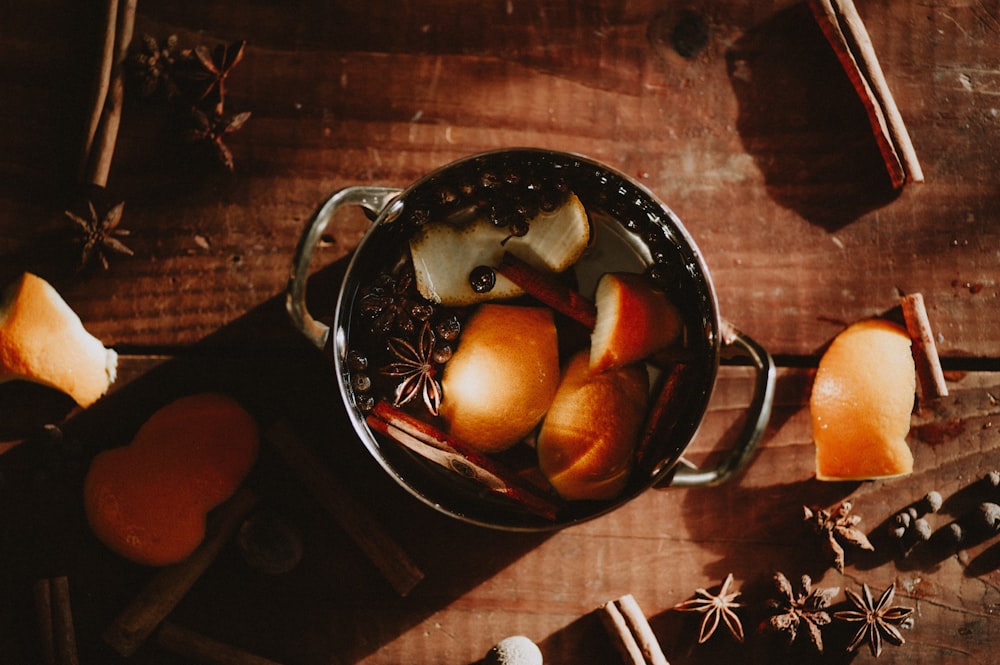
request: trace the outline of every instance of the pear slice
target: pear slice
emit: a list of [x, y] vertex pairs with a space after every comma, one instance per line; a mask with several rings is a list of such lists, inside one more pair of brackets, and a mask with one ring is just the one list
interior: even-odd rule
[[523, 294], [523, 289], [497, 272], [494, 287], [485, 293], [475, 292], [470, 283], [470, 273], [479, 266], [498, 267], [505, 252], [509, 252], [536, 269], [553, 272], [562, 272], [579, 260], [590, 241], [591, 230], [586, 210], [576, 195], [571, 193], [564, 204], [552, 212], [543, 212], [529, 221], [527, 234], [519, 237], [511, 236], [508, 228], [496, 226], [484, 217], [478, 217], [469, 223], [459, 226], [441, 222], [427, 224], [409, 243], [419, 293], [430, 301], [448, 306], [466, 306], [490, 300], [508, 299]]
[[77, 315], [47, 281], [31, 273], [25, 273], [20, 280], [9, 288], [0, 299], [0, 382], [19, 379], [44, 384], [66, 393], [83, 408], [89, 406], [105, 393], [116, 376], [117, 354], [88, 332]]

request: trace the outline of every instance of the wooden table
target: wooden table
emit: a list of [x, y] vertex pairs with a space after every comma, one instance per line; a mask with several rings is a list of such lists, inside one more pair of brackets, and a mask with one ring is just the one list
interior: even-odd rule
[[[79, 488], [88, 460], [102, 448], [124, 444], [154, 408], [179, 395], [210, 388], [237, 394], [263, 422], [281, 418], [325, 460], [343, 488], [363, 504], [424, 571], [425, 577], [405, 598], [394, 591], [357, 547], [273, 457], [263, 456], [259, 471], [274, 483], [262, 500], [299, 529], [306, 554], [294, 572], [272, 577], [248, 569], [235, 546], [227, 547], [171, 615], [171, 621], [282, 663], [471, 663], [506, 635], [525, 634], [539, 644], [548, 663], [616, 662], [594, 609], [628, 592], [636, 596], [671, 663], [780, 662], [785, 652], [757, 633], [774, 570], [824, 586], [879, 591], [896, 582], [898, 603], [916, 609], [904, 647], [886, 646], [881, 663], [991, 663], [1000, 641], [1000, 545], [989, 539], [956, 552], [901, 554], [883, 537], [885, 520], [934, 489], [947, 499], [930, 523], [937, 530], [983, 499], [974, 483], [1000, 462], [997, 397], [1000, 386], [1000, 257], [999, 7], [996, 2], [863, 2], [859, 8], [918, 153], [927, 182], [890, 191], [859, 101], [804, 5], [783, 1], [678, 3], [378, 1], [329, 3], [139, 2], [136, 32], [187, 46], [247, 40], [246, 56], [228, 79], [227, 111], [254, 114], [241, 131], [226, 136], [236, 164], [232, 174], [198, 158], [172, 135], [169, 106], [127, 98], [107, 191], [126, 202], [123, 224], [135, 257], [112, 257], [110, 269], [75, 272], [63, 211], [72, 193], [100, 32], [100, 17], [84, 3], [45, 0], [7, 9], [0, 30], [0, 279], [31, 269], [52, 281], [94, 334], [121, 353], [121, 375], [110, 395], [82, 413], [54, 391], [20, 383], [0, 385], [0, 442], [29, 441], [0, 456], [0, 643], [5, 663], [38, 662], [30, 589], [38, 577], [69, 576], [82, 663], [124, 663], [101, 642], [101, 632], [153, 574], [104, 550], [83, 522]], [[775, 410], [758, 455], [744, 475], [718, 488], [652, 490], [611, 515], [555, 534], [511, 534], [460, 524], [415, 501], [382, 473], [356, 440], [340, 405], [330, 361], [294, 331], [284, 312], [283, 295], [296, 241], [316, 205], [334, 190], [354, 183], [402, 186], [432, 169], [469, 153], [526, 145], [581, 152], [633, 176], [667, 202], [682, 219], [708, 259], [723, 315], [768, 348], [779, 364]], [[845, 324], [892, 309], [899, 291], [924, 293], [952, 396], [921, 406], [909, 438], [917, 465], [908, 478], [860, 483], [816, 482], [807, 400], [817, 356]], [[877, 547], [873, 554], [850, 550], [844, 574], [833, 571], [802, 523], [803, 505], [832, 506], [848, 498]], [[748, 642], [740, 646], [722, 633], [698, 646], [696, 618], [671, 609], [699, 587], [716, 587], [730, 572], [744, 595]], [[747, 401], [748, 372], [727, 366], [690, 457], [700, 460], [733, 435]], [[360, 214], [337, 223], [316, 261], [309, 294], [316, 311], [330, 311], [345, 260], [369, 224]], [[793, 649], [793, 662], [848, 662], [842, 630], [828, 632], [824, 659]], [[186, 663], [150, 642], [130, 662]], [[63, 443], [39, 441], [45, 422], [61, 426]], [[691, 27], [707, 27], [704, 44], [681, 33]]]

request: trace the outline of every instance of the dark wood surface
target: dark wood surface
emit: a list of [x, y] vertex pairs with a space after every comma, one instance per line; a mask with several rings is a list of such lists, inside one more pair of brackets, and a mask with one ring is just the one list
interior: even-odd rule
[[[788, 2], [482, 2], [140, 2], [136, 31], [191, 46], [247, 39], [246, 56], [228, 81], [227, 109], [254, 114], [242, 130], [226, 138], [236, 163], [232, 174], [198, 158], [172, 135], [171, 114], [153, 101], [127, 100], [107, 191], [126, 202], [123, 222], [134, 257], [112, 257], [111, 270], [76, 272], [63, 210], [70, 202], [98, 44], [99, 17], [84, 4], [49, 0], [7, 6], [0, 36], [0, 282], [31, 269], [51, 281], [97, 337], [121, 353], [121, 375], [111, 394], [84, 412], [47, 389], [20, 383], [0, 384], [0, 443], [28, 440], [0, 457], [0, 643], [5, 664], [37, 662], [30, 587], [37, 577], [70, 576], [82, 663], [116, 663], [99, 634], [152, 574], [103, 550], [83, 522], [79, 486], [90, 456], [126, 442], [150, 412], [173, 397], [209, 387], [234, 393], [265, 423], [279, 418], [291, 424], [424, 570], [427, 577], [403, 599], [274, 458], [262, 456], [258, 477], [266, 502], [299, 527], [307, 554], [294, 572], [273, 578], [248, 570], [235, 548], [227, 548], [171, 616], [176, 622], [289, 665], [321, 663], [473, 663], [506, 635], [525, 634], [540, 644], [547, 663], [609, 663], [616, 658], [593, 610], [628, 592], [643, 606], [671, 663], [758, 662], [849, 662], [843, 633], [828, 632], [825, 658], [784, 651], [756, 632], [774, 570], [843, 588], [898, 586], [897, 601], [916, 610], [904, 647], [886, 647], [881, 663], [988, 663], [1000, 642], [999, 544], [990, 539], [955, 552], [923, 550], [905, 558], [881, 537], [885, 519], [934, 488], [947, 499], [932, 525], [939, 529], [980, 500], [974, 483], [1000, 462], [996, 397], [1000, 388], [1000, 260], [999, 3], [885, 1], [858, 6], [920, 158], [927, 182], [891, 192], [859, 101], [804, 5]], [[330, 361], [292, 329], [282, 302], [295, 245], [313, 209], [334, 190], [353, 183], [404, 186], [428, 171], [468, 154], [519, 145], [581, 152], [639, 179], [677, 212], [707, 258], [723, 315], [766, 347], [779, 361], [777, 406], [760, 451], [747, 473], [718, 488], [651, 490], [609, 516], [550, 535], [500, 533], [458, 523], [416, 502], [384, 475], [357, 441], [339, 402]], [[899, 291], [924, 293], [953, 395], [916, 413], [910, 436], [916, 471], [906, 478], [864, 483], [816, 482], [807, 402], [813, 367], [826, 344], [845, 324], [893, 309]], [[874, 553], [849, 552], [845, 573], [833, 572], [802, 524], [802, 505], [828, 506], [850, 497], [877, 547]], [[746, 600], [747, 644], [739, 645], [721, 635], [699, 646], [694, 618], [671, 609], [699, 587], [717, 585], [731, 571]], [[309, 295], [315, 312], [330, 312], [345, 261], [369, 224], [361, 214], [339, 220], [316, 259]], [[690, 457], [703, 458], [734, 433], [747, 401], [748, 372], [727, 367]], [[676, 27], [693, 15], [709, 27], [705, 47], [689, 55]], [[140, 663], [187, 663], [149, 644], [130, 660]], [[44, 423], [60, 424], [63, 444], [38, 440]]]

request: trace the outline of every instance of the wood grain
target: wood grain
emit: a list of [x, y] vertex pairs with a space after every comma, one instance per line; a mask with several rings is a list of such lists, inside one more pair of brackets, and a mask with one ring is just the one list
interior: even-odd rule
[[[0, 592], [0, 642], [12, 663], [37, 661], [30, 617], [30, 581], [66, 573], [73, 581], [80, 662], [125, 662], [100, 642], [100, 633], [152, 575], [110, 555], [88, 532], [77, 496], [88, 461], [99, 450], [127, 442], [144, 418], [171, 397], [205, 387], [233, 392], [265, 423], [284, 417], [309, 439], [345, 489], [365, 504], [426, 575], [401, 599], [275, 459], [265, 459], [257, 479], [262, 505], [279, 511], [303, 533], [305, 553], [299, 568], [277, 579], [255, 575], [229, 546], [191, 588], [169, 619], [224, 642], [288, 663], [472, 663], [504, 636], [523, 633], [539, 643], [549, 663], [614, 663], [595, 611], [611, 599], [633, 594], [673, 665], [722, 662], [845, 663], [842, 633], [829, 633], [826, 658], [781, 649], [756, 631], [774, 570], [843, 588], [898, 586], [898, 602], [918, 609], [903, 648], [886, 648], [881, 663], [990, 663], [1000, 639], [996, 615], [1000, 546], [990, 539], [950, 553], [927, 548], [902, 558], [882, 537], [884, 520], [933, 488], [945, 495], [945, 508], [929, 520], [937, 531], [980, 501], [976, 479], [1000, 463], [997, 396], [1000, 392], [1000, 197], [996, 103], [1000, 23], [997, 2], [934, 4], [890, 0], [858, 7], [927, 179], [896, 194], [889, 185], [862, 106], [803, 2], [714, 0], [682, 6], [650, 0], [573, 2], [496, 0], [470, 5], [452, 0], [264, 3], [140, 2], [135, 31], [187, 45], [248, 39], [247, 55], [228, 81], [227, 109], [254, 115], [228, 142], [237, 166], [229, 175], [195, 159], [178, 139], [172, 111], [149, 100], [126, 99], [107, 194], [126, 201], [123, 223], [136, 257], [114, 257], [110, 271], [78, 273], [62, 212], [71, 196], [99, 43], [98, 10], [62, 0], [42, 0], [7, 12], [0, 33], [0, 283], [30, 268], [52, 281], [91, 331], [122, 354], [121, 377], [111, 395], [83, 413], [48, 388], [0, 384], [0, 444], [22, 442], [0, 456]], [[711, 489], [651, 490], [609, 516], [554, 534], [497, 533], [454, 522], [413, 499], [384, 473], [358, 442], [342, 409], [329, 360], [291, 328], [282, 301], [295, 245], [312, 211], [330, 192], [352, 183], [404, 186], [435, 168], [471, 153], [525, 144], [584, 153], [628, 174], [660, 196], [681, 217], [711, 268], [722, 314], [779, 358], [778, 403], [760, 450], [748, 471], [733, 482]], [[863, 483], [820, 483], [814, 479], [808, 400], [812, 369], [826, 344], [848, 323], [893, 309], [899, 292], [922, 292], [948, 379], [949, 397], [922, 405], [909, 436], [917, 470], [907, 478]], [[844, 576], [829, 571], [800, 527], [803, 504], [831, 505], [850, 497], [877, 549], [869, 555], [850, 552]], [[698, 587], [718, 584], [731, 571], [749, 603], [746, 646], [719, 638], [698, 647], [692, 617], [671, 610]], [[370, 224], [360, 212], [336, 220], [314, 262], [308, 297], [316, 317], [331, 315], [346, 260]], [[745, 367], [726, 367], [699, 435], [686, 454], [699, 463], [718, 456], [739, 427], [750, 382]], [[181, 663], [150, 645], [128, 663]]]

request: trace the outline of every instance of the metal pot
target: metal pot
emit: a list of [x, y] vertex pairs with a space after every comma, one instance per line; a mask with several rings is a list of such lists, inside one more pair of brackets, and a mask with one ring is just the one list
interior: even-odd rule
[[[437, 169], [404, 189], [367, 186], [346, 187], [322, 203], [308, 223], [297, 247], [287, 292], [286, 306], [297, 329], [322, 349], [332, 338], [333, 360], [342, 400], [358, 437], [381, 467], [414, 497], [441, 512], [464, 521], [503, 530], [546, 530], [564, 527], [600, 516], [626, 503], [654, 485], [680, 487], [716, 484], [725, 480], [748, 464], [770, 418], [776, 367], [765, 349], [719, 317], [715, 290], [701, 252], [676, 215], [648, 189], [627, 176], [584, 156], [538, 149], [513, 149], [471, 156]], [[484, 488], [482, 484], [446, 468], [449, 452], [437, 463], [375, 433], [366, 420], [367, 406], [352, 383], [348, 355], [352, 345], [369, 335], [356, 308], [360, 290], [387, 266], [386, 254], [406, 255], [398, 250], [413, 217], [431, 201], [445, 200], [452, 215], [463, 215], [490, 204], [490, 193], [500, 180], [515, 182], [552, 177], [570, 188], [586, 206], [596, 242], [573, 269], [580, 293], [591, 297], [600, 274], [610, 271], [645, 273], [671, 296], [683, 312], [687, 330], [684, 381], [646, 454], [633, 471], [627, 489], [612, 501], [570, 501], [553, 517], [541, 517]], [[699, 469], [682, 462], [682, 454], [693, 438], [706, 412], [721, 359], [745, 357], [756, 370], [755, 386], [742, 431], [723, 460], [715, 468]], [[375, 220], [351, 258], [339, 293], [332, 329], [316, 320], [306, 308], [305, 290], [312, 255], [320, 237], [338, 210], [358, 205]]]

